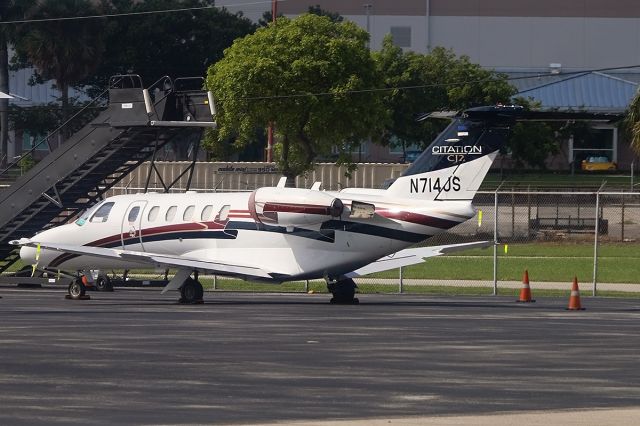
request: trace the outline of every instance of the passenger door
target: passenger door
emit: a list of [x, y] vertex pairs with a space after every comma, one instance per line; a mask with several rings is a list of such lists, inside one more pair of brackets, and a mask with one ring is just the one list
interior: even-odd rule
[[147, 202], [141, 200], [132, 202], [128, 207], [123, 218], [121, 229], [121, 243], [123, 249], [134, 250], [144, 250], [142, 239], [142, 232], [141, 228], [143, 215]]

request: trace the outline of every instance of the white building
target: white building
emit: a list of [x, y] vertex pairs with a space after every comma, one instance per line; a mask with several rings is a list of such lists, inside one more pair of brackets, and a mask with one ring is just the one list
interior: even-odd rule
[[[369, 30], [372, 49], [379, 49], [385, 34], [393, 34], [395, 43], [405, 49], [425, 53], [438, 46], [452, 49], [458, 55], [468, 55], [471, 61], [484, 67], [519, 77], [536, 76], [512, 81], [524, 95], [534, 97], [549, 107], [564, 109], [589, 109], [622, 113], [635, 92], [640, 81], [640, 1], [635, 0], [343, 0], [290, 0], [278, 2], [278, 12], [292, 17], [307, 12], [309, 6], [319, 5], [323, 9], [335, 12]], [[605, 126], [597, 130], [602, 136], [602, 145], [585, 149], [568, 143], [564, 157], [578, 161], [588, 154], [605, 154], [626, 169], [634, 158], [627, 144], [619, 144], [616, 126]], [[271, 6], [268, 2], [241, 7], [251, 19], [258, 20]], [[608, 69], [601, 73], [576, 76], [573, 72]], [[224, 0], [233, 12], [233, 4], [241, 5], [242, 0]], [[638, 67], [621, 70], [611, 68], [634, 66]], [[366, 156], [370, 155], [369, 149], [365, 149]]]

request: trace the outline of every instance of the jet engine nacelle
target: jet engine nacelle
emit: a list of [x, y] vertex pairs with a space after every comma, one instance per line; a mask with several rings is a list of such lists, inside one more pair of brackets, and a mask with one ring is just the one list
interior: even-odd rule
[[294, 188], [264, 187], [253, 192], [249, 199], [248, 208], [254, 220], [258, 223], [290, 227], [316, 225], [332, 219], [339, 218], [344, 210], [344, 206], [341, 200], [320, 191], [308, 189]]

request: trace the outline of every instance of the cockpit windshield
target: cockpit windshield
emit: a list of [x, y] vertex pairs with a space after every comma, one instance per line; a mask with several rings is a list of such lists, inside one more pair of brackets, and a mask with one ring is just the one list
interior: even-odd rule
[[107, 221], [109, 214], [115, 202], [103, 202], [97, 204], [86, 211], [85, 211], [75, 223], [79, 226], [83, 226], [87, 221], [100, 223]]

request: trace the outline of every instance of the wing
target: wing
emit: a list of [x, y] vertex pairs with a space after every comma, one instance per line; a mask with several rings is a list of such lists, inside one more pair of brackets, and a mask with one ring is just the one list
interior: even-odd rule
[[352, 278], [372, 273], [379, 272], [420, 263], [426, 258], [432, 257], [440, 255], [475, 248], [485, 248], [494, 244], [490, 241], [475, 242], [437, 246], [406, 249], [379, 259], [378, 260], [347, 274], [346, 277]]
[[184, 256], [160, 254], [145, 252], [85, 246], [49, 243], [42, 243], [31, 240], [22, 239], [18, 241], [10, 241], [14, 245], [27, 246], [63, 252], [67, 253], [140, 263], [156, 267], [167, 267], [183, 269], [204, 271], [212, 273], [245, 277], [274, 279], [269, 272], [257, 267], [238, 263], [218, 262], [214, 260], [204, 260]]

